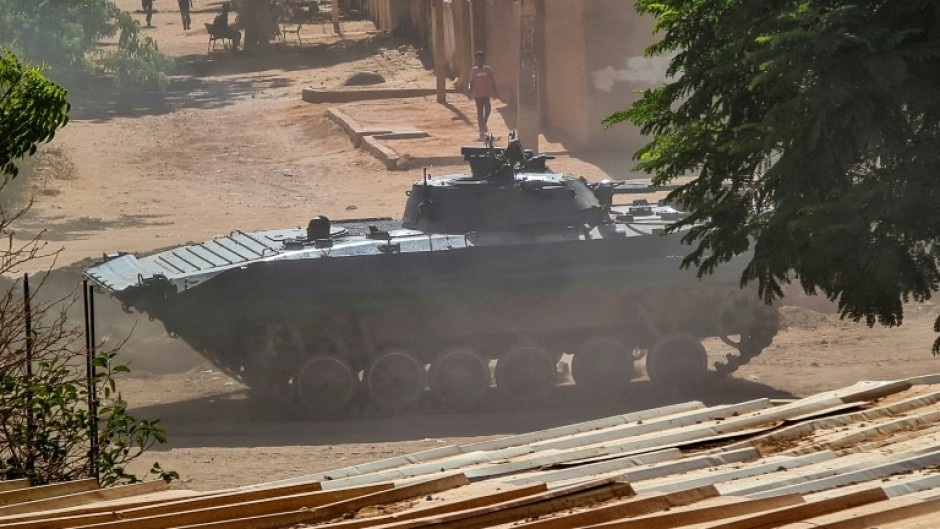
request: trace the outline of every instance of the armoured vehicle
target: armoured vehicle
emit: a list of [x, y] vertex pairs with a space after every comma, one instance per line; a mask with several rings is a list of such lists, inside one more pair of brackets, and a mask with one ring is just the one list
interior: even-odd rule
[[[700, 280], [679, 265], [687, 251], [676, 234], [663, 235], [663, 228], [684, 215], [672, 206], [640, 200], [624, 206], [613, 206], [613, 195], [647, 189], [646, 185], [606, 182], [592, 183], [547, 169], [545, 156], [535, 156], [513, 140], [503, 149], [489, 145], [462, 149], [472, 174], [425, 178], [410, 189], [402, 220], [372, 219], [333, 222], [317, 216], [304, 228], [241, 232], [143, 257], [117, 253], [86, 272], [87, 277], [117, 297], [123, 305], [161, 320], [170, 334], [182, 338], [214, 364], [263, 395], [289, 403], [312, 415], [341, 414], [355, 396], [364, 394], [380, 408], [404, 408], [426, 395], [454, 407], [474, 406], [489, 394], [512, 400], [538, 400], [555, 386], [559, 358], [571, 353], [571, 374], [578, 388], [593, 393], [612, 392], [636, 376], [635, 362], [645, 355], [646, 372], [653, 383], [689, 387], [733, 370], [767, 347], [778, 329], [778, 313], [736, 287], [740, 267], [726, 266], [720, 275]], [[717, 336], [739, 351], [710, 371], [701, 338]]]

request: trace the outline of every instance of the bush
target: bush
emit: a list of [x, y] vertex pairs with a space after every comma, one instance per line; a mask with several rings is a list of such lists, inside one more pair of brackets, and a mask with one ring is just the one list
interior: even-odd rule
[[[83, 87], [91, 80], [106, 79], [123, 91], [138, 91], [164, 88], [168, 82], [167, 74], [172, 62], [159, 51], [154, 40], [141, 36], [139, 24], [127, 13], [120, 10], [112, 0], [61, 0], [38, 2], [34, 0], [0, 0], [0, 42], [29, 63], [46, 65], [49, 77], [64, 85], [74, 89]], [[116, 49], [105, 49], [100, 41], [118, 36]]]

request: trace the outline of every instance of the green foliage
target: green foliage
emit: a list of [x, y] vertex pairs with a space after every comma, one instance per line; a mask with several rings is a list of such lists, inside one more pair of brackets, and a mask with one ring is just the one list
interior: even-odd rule
[[0, 47], [0, 175], [5, 179], [15, 177], [18, 172], [15, 160], [35, 153], [39, 143], [51, 140], [56, 130], [67, 123], [69, 107], [65, 91], [45, 78], [37, 68], [26, 68], [8, 51]]
[[[684, 263], [706, 274], [739, 253], [754, 249], [741, 283], [756, 282], [765, 300], [781, 296], [783, 284], [796, 280], [808, 294], [819, 291], [838, 304], [844, 317], [892, 326], [902, 323], [903, 302], [929, 300], [940, 282], [940, 76], [940, 2], [921, 0], [655, 0], [638, 0], [637, 10], [655, 16], [662, 40], [648, 49], [648, 54], [674, 54], [669, 67], [670, 80], [665, 86], [644, 91], [637, 104], [604, 120], [607, 126], [629, 120], [654, 139], [637, 153], [638, 165], [661, 183], [686, 174], [699, 175], [671, 195], [693, 213], [671, 229], [689, 228], [684, 240], [695, 247]], [[933, 351], [940, 354], [940, 338]]]
[[155, 41], [149, 38], [141, 38], [138, 23], [126, 12], [119, 12], [116, 16], [116, 23], [121, 30], [118, 48], [114, 52], [101, 55], [99, 63], [104, 73], [113, 79], [118, 90], [128, 92], [142, 89], [165, 88], [169, 81], [166, 74], [173, 66], [172, 60], [160, 52]]
[[[44, 325], [54, 305], [38, 305], [38, 326], [29, 337], [10, 332], [0, 338], [0, 403], [0, 476], [4, 479], [28, 478], [34, 485], [73, 480], [93, 476], [91, 461], [91, 415], [89, 411], [89, 390], [85, 370], [85, 356], [76, 346], [81, 334], [65, 326], [64, 311], [52, 319], [54, 323]], [[127, 472], [125, 466], [156, 444], [166, 442], [165, 434], [158, 421], [134, 419], [120, 399], [114, 374], [128, 371], [127, 366], [115, 365], [115, 352], [98, 353], [93, 360], [97, 372], [93, 383], [102, 402], [98, 410], [97, 459], [102, 486], [137, 482], [142, 479]], [[10, 288], [0, 309], [0, 320], [23, 332], [23, 319], [11, 309], [23, 307], [15, 303]], [[148, 472], [168, 481], [178, 478], [178, 474], [154, 464]], [[33, 359], [31, 375], [26, 368], [26, 341], [31, 343]]]
[[[159, 52], [154, 41], [141, 35], [139, 24], [127, 13], [120, 10], [112, 0], [0, 0], [0, 43], [10, 48], [28, 63], [48, 65], [50, 77], [63, 84], [75, 88], [88, 88], [88, 81], [103, 78], [110, 79], [119, 89], [140, 91], [164, 88], [168, 82], [166, 72], [170, 69], [171, 61]], [[102, 41], [117, 36], [118, 40], [116, 48], [100, 46]]]

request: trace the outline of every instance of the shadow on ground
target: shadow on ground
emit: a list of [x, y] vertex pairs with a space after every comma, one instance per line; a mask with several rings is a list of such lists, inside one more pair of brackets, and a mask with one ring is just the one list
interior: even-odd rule
[[250, 51], [217, 50], [211, 53], [183, 56], [176, 59], [176, 73], [166, 91], [123, 95], [108, 93], [97, 95], [75, 95], [71, 115], [72, 119], [99, 122], [121, 117], [138, 117], [150, 115], [162, 115], [185, 109], [214, 109], [229, 106], [241, 99], [258, 95], [267, 90], [290, 87], [296, 82], [277, 73], [323, 68], [364, 59], [377, 54], [384, 49], [397, 47], [410, 41], [397, 38], [368, 38], [360, 40], [342, 40], [338, 42], [307, 44], [300, 46], [270, 46], [260, 50]]
[[283, 409], [252, 398], [247, 390], [181, 402], [137, 408], [133, 412], [137, 417], [160, 418], [171, 442], [164, 448], [282, 446], [302, 445], [311, 446], [356, 443], [374, 443], [411, 441], [424, 439], [508, 435], [543, 429], [692, 400], [700, 400], [708, 406], [733, 403], [760, 398], [794, 398], [790, 394], [762, 384], [731, 378], [714, 386], [705, 393], [686, 395], [654, 388], [644, 381], [633, 382], [619, 397], [603, 399], [582, 394], [573, 386], [561, 386], [544, 402], [537, 405], [513, 405], [501, 403], [495, 397], [478, 411], [458, 411], [438, 409], [430, 402], [420, 403], [416, 410], [395, 414], [385, 414], [363, 409], [352, 417], [332, 420], [302, 420]]
[[38, 219], [31, 215], [19, 224], [23, 227], [16, 232], [21, 239], [31, 239], [39, 236], [43, 241], [58, 242], [81, 240], [112, 228], [121, 228], [151, 226], [172, 225], [169, 220], [164, 220], [164, 216], [143, 214], [131, 215], [121, 214], [118, 218], [110, 220], [104, 220], [98, 217], [81, 217], [70, 219], [64, 219], [53, 217]]

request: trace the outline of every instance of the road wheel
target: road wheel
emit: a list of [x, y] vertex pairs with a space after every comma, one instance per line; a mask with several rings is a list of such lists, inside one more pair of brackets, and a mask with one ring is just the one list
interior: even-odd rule
[[624, 345], [622, 341], [609, 337], [599, 337], [587, 341], [575, 351], [572, 361], [572, 375], [577, 385], [580, 390], [593, 395], [609, 395], [614, 394], [621, 390], [635, 375], [633, 354], [631, 349]]
[[389, 410], [399, 410], [419, 400], [423, 394], [426, 385], [424, 365], [414, 355], [402, 350], [392, 350], [382, 354], [373, 360], [366, 369], [364, 381], [372, 401], [380, 407]]
[[680, 390], [687, 391], [697, 389], [708, 379], [707, 356], [706, 350], [699, 340], [690, 335], [683, 333], [674, 333], [662, 336], [649, 351], [646, 362], [646, 369], [650, 379], [653, 383], [673, 387]]
[[534, 346], [517, 346], [507, 351], [498, 359], [495, 372], [496, 383], [500, 391], [515, 400], [524, 401], [534, 401], [543, 397], [551, 390], [555, 383], [556, 373], [556, 365], [553, 361], [551, 355], [541, 348]]
[[319, 417], [335, 415], [343, 411], [355, 393], [358, 383], [358, 378], [356, 373], [346, 361], [338, 357], [329, 355], [314, 355], [307, 359], [298, 371], [293, 381], [301, 410], [310, 416]]
[[457, 348], [446, 351], [431, 362], [429, 373], [430, 379], [430, 387], [433, 394], [449, 405], [461, 408], [471, 407], [480, 403], [485, 396], [490, 384], [490, 371], [488, 363], [484, 358], [469, 349]]

